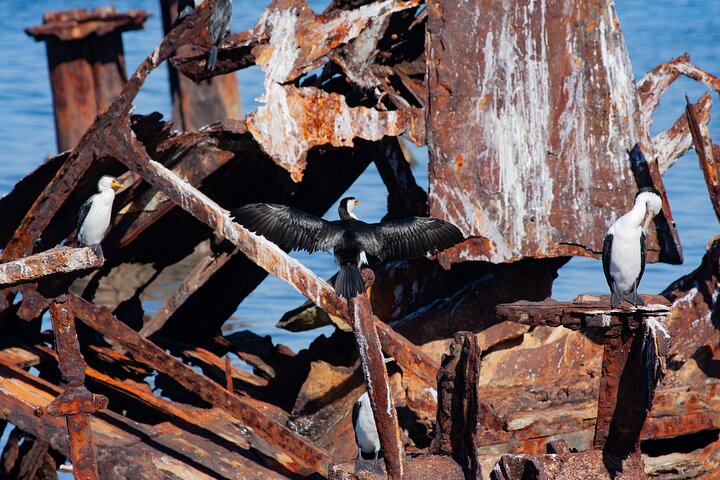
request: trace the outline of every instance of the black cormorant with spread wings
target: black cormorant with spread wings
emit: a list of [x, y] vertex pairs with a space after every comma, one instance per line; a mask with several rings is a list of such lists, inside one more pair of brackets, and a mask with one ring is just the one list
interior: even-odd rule
[[362, 293], [365, 289], [359, 268], [368, 264], [368, 256], [377, 257], [381, 260], [414, 258], [437, 252], [453, 246], [465, 239], [460, 230], [451, 223], [431, 217], [414, 217], [371, 224], [358, 220], [352, 210], [360, 202], [351, 196], [341, 199], [338, 209], [340, 220], [328, 221], [289, 206], [263, 203], [248, 204], [233, 211], [236, 221], [252, 231], [283, 247], [311, 252], [333, 249], [336, 260], [341, 267], [335, 282], [335, 289], [339, 296], [348, 299]]
[[662, 207], [662, 199], [659, 192], [651, 187], [646, 187], [639, 190], [636, 194], [633, 208], [613, 223], [605, 236], [602, 257], [603, 267], [606, 279], [611, 290], [611, 307], [615, 309], [624, 299], [634, 305], [644, 305], [644, 300], [637, 294], [637, 289], [645, 269], [646, 245], [645, 234], [650, 222], [660, 211]]

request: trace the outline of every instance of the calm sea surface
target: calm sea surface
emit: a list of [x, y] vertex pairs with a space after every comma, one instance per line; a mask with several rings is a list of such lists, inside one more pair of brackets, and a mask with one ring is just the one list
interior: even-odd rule
[[[123, 34], [129, 74], [162, 38], [158, 1], [127, 0], [107, 1], [85, 0], [70, 1], [50, 0], [0, 0], [0, 44], [2, 48], [0, 69], [0, 195], [7, 193], [18, 180], [33, 169], [46, 157], [56, 153], [52, 108], [44, 44], [36, 43], [22, 32], [25, 27], [39, 24], [44, 11], [112, 5], [121, 11], [136, 8], [146, 9], [153, 14], [144, 30]], [[636, 79], [654, 66], [688, 51], [695, 64], [715, 74], [720, 74], [720, 1], [617, 0], [616, 4]], [[664, 177], [674, 216], [678, 226], [685, 254], [685, 264], [678, 266], [660, 264], [648, 265], [642, 286], [642, 292], [657, 293], [678, 277], [691, 271], [698, 265], [708, 242], [719, 230], [695, 155], [692, 151], [678, 162]], [[269, 278], [242, 304], [226, 327], [228, 332], [248, 328], [297, 350], [307, 345], [317, 334], [329, 332], [328, 328], [296, 335], [273, 327], [284, 312], [302, 303], [305, 299], [279, 279]], [[570, 299], [580, 293], [605, 293], [607, 289], [599, 260], [575, 258], [562, 269], [553, 289], [553, 296], [558, 299]], [[372, 165], [349, 190], [363, 201], [358, 213], [366, 220], [377, 221], [384, 215], [386, 190]], [[683, 111], [685, 92], [694, 100], [706, 91], [704, 87], [690, 80], [680, 79], [670, 89], [657, 112], [653, 135], [668, 128]], [[138, 113], [160, 112], [169, 118], [170, 102], [166, 68], [161, 67], [152, 74], [136, 100], [135, 106]], [[244, 114], [257, 108], [256, 98], [262, 93], [262, 72], [256, 67], [238, 72]], [[253, 25], [268, 3], [236, 0], [232, 31], [246, 30]], [[326, 279], [336, 271], [330, 254], [313, 256], [297, 254], [297, 258]], [[414, 170], [418, 182], [427, 188], [427, 149], [416, 149], [419, 162]], [[173, 285], [165, 285], [144, 304], [149, 315], [160, 306]], [[720, 140], [720, 123], [716, 119], [710, 128], [716, 142]], [[311, 7], [320, 12], [327, 2], [311, 1]], [[6, 442], [7, 432], [0, 440], [0, 447]]]
[[[2, 0], [0, 4], [0, 42], [3, 58], [0, 69], [0, 111], [2, 122], [0, 137], [0, 195], [5, 194], [23, 176], [56, 151], [52, 109], [44, 44], [35, 42], [23, 32], [24, 27], [39, 24], [44, 11], [112, 5], [121, 11], [136, 8], [146, 9], [153, 14], [144, 30], [125, 33], [123, 37], [129, 74], [161, 39], [159, 1], [123, 0], [112, 1]], [[655, 66], [687, 51], [696, 65], [720, 75], [720, 2], [617, 0], [617, 8], [636, 78]], [[678, 277], [694, 269], [703, 255], [707, 243], [719, 230], [695, 156], [693, 151], [678, 162], [665, 176], [670, 202], [682, 239], [686, 262], [682, 266], [648, 265], [642, 286], [642, 292], [657, 293]], [[266, 281], [243, 303], [226, 327], [230, 331], [249, 328], [260, 334], [270, 334], [277, 341], [298, 349], [308, 344], [321, 330], [298, 335], [274, 328], [274, 324], [283, 313], [303, 302], [304, 298], [281, 281], [269, 276]], [[554, 287], [553, 296], [558, 299], [569, 299], [580, 293], [605, 293], [607, 289], [599, 260], [576, 258], [562, 269]], [[385, 212], [386, 192], [375, 168], [371, 166], [349, 190], [353, 195], [364, 200], [358, 211], [365, 220], [378, 221]], [[664, 97], [656, 117], [653, 134], [666, 129], [683, 112], [685, 93], [695, 100], [706, 90], [703, 86], [686, 79], [679, 79]], [[134, 104], [138, 113], [160, 112], [169, 118], [170, 102], [166, 68], [162, 67], [152, 73]], [[238, 72], [244, 114], [257, 108], [256, 98], [262, 93], [262, 72], [256, 67]], [[253, 25], [267, 3], [235, 0], [233, 31], [245, 30]], [[335, 272], [335, 267], [329, 254], [312, 256], [297, 254], [297, 258], [326, 279]], [[421, 185], [427, 186], [427, 149], [417, 149], [415, 153], [419, 160], [414, 173]], [[162, 304], [162, 293], [146, 302], [145, 308], [151, 314]], [[720, 140], [720, 122], [716, 121], [710, 127], [715, 140]], [[322, 10], [327, 2], [312, 1], [311, 6], [317, 11]], [[159, 291], [170, 291], [173, 286], [169, 285]], [[335, 205], [328, 216], [334, 219]]]

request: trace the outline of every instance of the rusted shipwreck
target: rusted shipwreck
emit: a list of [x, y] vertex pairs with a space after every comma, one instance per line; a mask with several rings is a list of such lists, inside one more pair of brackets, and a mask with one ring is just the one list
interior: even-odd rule
[[[711, 142], [707, 126], [712, 99], [708, 93], [689, 105], [669, 131], [650, 137], [651, 117], [667, 87], [682, 74], [719, 91], [720, 80], [693, 65], [687, 55], [659, 65], [635, 84], [613, 4], [604, 0], [502, 1], [332, 1], [325, 12], [315, 15], [302, 0], [274, 0], [253, 28], [222, 40], [215, 72], [206, 72], [207, 20], [216, 2], [209, 0], [173, 28], [130, 77], [125, 79], [120, 32], [142, 26], [146, 13], [105, 10], [52, 13], [27, 33], [47, 42], [60, 150], [0, 199], [0, 288], [0, 426], [10, 431], [0, 462], [3, 476], [55, 479], [58, 466], [71, 457], [75, 478], [356, 478], [349, 462], [356, 454], [348, 413], [369, 377], [389, 478], [678, 478], [718, 478], [720, 462], [716, 309], [720, 239], [712, 239], [701, 266], [647, 302], [654, 308], [610, 311], [603, 299], [583, 297], [567, 304], [547, 300], [557, 271], [571, 255], [597, 256], [613, 211], [624, 211], [638, 186], [653, 186], [664, 193], [662, 174], [689, 149], [695, 147], [715, 211], [720, 216], [719, 147]], [[247, 202], [274, 201], [323, 215], [370, 163], [374, 162], [388, 191], [388, 217], [431, 214], [457, 224], [469, 239], [435, 258], [383, 265], [365, 273], [370, 290], [349, 305], [322, 279], [278, 248], [233, 222], [227, 211]], [[336, 331], [297, 353], [248, 331], [221, 334], [222, 324], [268, 273], [283, 279], [310, 300], [278, 320], [290, 332], [334, 324]], [[103, 259], [73, 246], [76, 212], [102, 173], [119, 175], [126, 187], [118, 196]], [[173, 64], [174, 123], [164, 122], [159, 114], [134, 115], [131, 105], [148, 74], [167, 60]], [[649, 235], [649, 261], [682, 262], [682, 251], [667, 200]], [[254, 65], [265, 72], [263, 107], [240, 119], [234, 71]], [[190, 267], [184, 281], [153, 316], [143, 312], [143, 292], [168, 269], [180, 263]], [[401, 141], [429, 147], [429, 192], [416, 185]], [[646, 325], [661, 321], [672, 340], [653, 338]], [[657, 347], [651, 369], [640, 361], [649, 338]], [[111, 300], [99, 294], [106, 286], [123, 284], [123, 292]], [[167, 29], [174, 23], [172, 2], [163, 1]], [[49, 310], [53, 332], [42, 329], [42, 317]], [[85, 96], [69, 95], [81, 78]], [[381, 350], [395, 360], [384, 367]]]

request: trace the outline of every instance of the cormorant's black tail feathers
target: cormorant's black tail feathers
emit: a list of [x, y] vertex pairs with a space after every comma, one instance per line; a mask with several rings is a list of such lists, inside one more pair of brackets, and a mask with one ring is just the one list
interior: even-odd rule
[[363, 280], [359, 269], [353, 264], [344, 264], [341, 267], [335, 281], [334, 287], [337, 294], [346, 299], [352, 298], [364, 292], [365, 288]]
[[214, 70], [217, 57], [218, 53], [218, 49], [217, 45], [213, 45], [210, 49], [209, 51], [206, 70], [208, 71], [212, 71]]

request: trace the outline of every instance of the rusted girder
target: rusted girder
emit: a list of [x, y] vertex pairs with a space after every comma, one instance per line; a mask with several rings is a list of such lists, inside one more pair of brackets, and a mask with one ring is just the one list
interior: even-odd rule
[[113, 7], [104, 7], [88, 11], [80, 9], [45, 13], [43, 17], [43, 25], [27, 28], [26, 32], [37, 40], [46, 42], [54, 109], [58, 148], [60, 152], [73, 148], [78, 142], [99, 112], [106, 108], [121, 90], [127, 79], [126, 74], [121, 32], [143, 28], [149, 13], [141, 10], [132, 10], [126, 13], [117, 13]]
[[474, 335], [470, 332], [458, 332], [450, 346], [450, 353], [443, 355], [442, 365], [438, 372], [438, 403], [435, 436], [430, 449], [433, 454], [451, 455], [463, 469], [466, 480], [482, 480], [482, 474], [478, 456], [478, 444], [477, 433], [480, 421], [485, 427], [496, 427], [500, 425], [487, 425], [485, 419], [481, 417], [480, 402], [478, 395], [478, 381], [480, 376], [481, 352]]
[[229, 253], [221, 253], [217, 255], [211, 255], [201, 260], [188, 274], [174, 294], [160, 307], [152, 318], [145, 323], [139, 332], [143, 337], [149, 337], [163, 327], [165, 323], [179, 307], [219, 269], [227, 263], [237, 252], [237, 249]]
[[[576, 453], [564, 453], [536, 456], [521, 454], [503, 455], [492, 470], [490, 476], [491, 480], [547, 480], [564, 479], [623, 480], [644, 480], [648, 478], [643, 469], [643, 464], [639, 455], [634, 455], [622, 460], [608, 457], [598, 450], [591, 450], [586, 452]], [[610, 472], [607, 465], [617, 466], [618, 470]]]
[[[695, 106], [691, 104], [686, 95], [686, 112], [688, 123], [696, 153], [703, 173], [713, 208], [717, 218], [720, 220], [720, 170], [716, 162], [720, 159], [715, 159], [715, 153], [717, 150], [713, 144], [710, 135], [709, 129], [706, 124], [699, 121]], [[720, 80], [717, 85], [720, 86]]]
[[101, 267], [104, 262], [104, 258], [96, 256], [94, 252], [88, 247], [80, 248], [58, 247], [57, 248], [17, 260], [0, 264], [0, 288], [6, 288], [26, 283], [34, 282], [40, 278], [73, 272], [80, 274]]
[[[663, 174], [681, 157], [690, 149], [693, 147], [693, 138], [689, 128], [687, 114], [683, 113], [674, 123], [671, 128], [664, 132], [662, 132], [653, 137], [653, 143], [659, 167], [660, 173]], [[707, 125], [710, 120], [710, 109], [712, 106], [712, 96], [707, 92], [692, 106], [699, 124]]]
[[645, 127], [649, 132], [654, 119], [653, 113], [660, 103], [660, 99], [674, 81], [680, 76], [680, 72], [671, 66], [676, 63], [683, 62], [689, 62], [690, 58], [687, 52], [682, 55], [668, 62], [659, 65], [650, 70], [639, 80], [636, 83], [637, 90], [640, 101], [640, 109]]
[[[197, 15], [177, 26], [151, 53], [139, 66], [107, 109], [97, 116], [68, 158], [26, 214], [22, 222], [2, 252], [0, 259], [4, 262], [29, 255], [36, 239], [41, 237], [44, 230], [67, 199], [77, 183], [96, 159], [106, 157], [113, 157], [115, 152], [113, 146], [118, 140], [116, 129], [118, 122], [127, 122], [132, 103], [148, 75], [180, 46], [189, 43], [201, 44], [207, 40], [206, 24], [216, 0], [208, 0], [199, 7]], [[128, 135], [132, 136], [132, 132], [126, 131]]]
[[90, 393], [84, 385], [86, 364], [80, 352], [80, 347], [75, 330], [75, 321], [69, 305], [67, 295], [61, 295], [52, 302], [50, 310], [60, 370], [67, 383], [66, 389], [46, 407], [38, 407], [35, 411], [35, 415], [66, 416], [70, 442], [70, 454], [75, 478], [79, 480], [98, 480], [99, 477], [92, 434], [89, 421], [89, 414], [106, 408], [108, 404], [107, 397]]
[[[602, 249], [602, 235], [598, 235], [598, 226], [612, 223], [614, 212], [627, 211], [636, 189], [625, 152], [638, 142], [644, 149], [651, 146], [649, 135], [639, 120], [639, 107], [630, 63], [612, 2], [597, 0], [579, 2], [575, 0], [498, 2], [494, 0], [444, 0], [427, 4], [427, 58], [429, 103], [426, 110], [428, 136], [430, 184], [429, 198], [430, 214], [456, 224], [469, 240], [438, 255], [445, 264], [475, 260], [497, 262], [570, 255], [598, 256]], [[647, 257], [656, 262], [660, 251], [651, 240]], [[575, 26], [591, 21], [598, 28], [579, 29]], [[679, 262], [677, 255], [667, 261]]]
[[[180, 75], [170, 62], [168, 64], [173, 113], [173, 123], [179, 128], [185, 131], [192, 131], [215, 122], [229, 118], [240, 119], [242, 114], [241, 103], [236, 75], [235, 72], [214, 77], [211, 82], [195, 83], [187, 77]], [[177, 17], [177, 0], [160, 0], [164, 33], [168, 34]], [[179, 49], [178, 54], [192, 50], [189, 46]]]
[[70, 305], [77, 318], [106, 337], [118, 343], [130, 353], [134, 358], [167, 375], [188, 390], [213, 405], [226, 410], [251, 429], [252, 446], [293, 472], [302, 473], [316, 472], [322, 475], [326, 474], [329, 460], [327, 454], [293, 432], [269, 418], [249, 401], [229, 392], [221, 385], [196, 372], [190, 367], [176, 359], [114, 317], [108, 309], [96, 306], [77, 296], [70, 294]]
[[[353, 316], [353, 329], [360, 358], [365, 382], [368, 392], [384, 458], [388, 480], [405, 480], [405, 454], [394, 402], [383, 357], [382, 350], [375, 325], [380, 322], [373, 314], [366, 292], [360, 295], [348, 300], [348, 307]], [[366, 289], [371, 287], [374, 282], [374, 273], [368, 267], [361, 271]]]
[[351, 10], [335, 10], [317, 16], [304, 0], [277, 0], [269, 6], [253, 29], [231, 35], [220, 43], [216, 67], [213, 72], [206, 72], [203, 55], [196, 55], [172, 58], [172, 62], [184, 75], [196, 81], [244, 68], [258, 63], [274, 82], [287, 83], [324, 63], [323, 59], [331, 50], [349, 42], [381, 19], [395, 12], [419, 6], [417, 0], [402, 1], [388, 0], [376, 2]]
[[608, 471], [619, 466], [616, 462], [631, 457], [639, 457], [640, 436], [647, 414], [651, 408], [656, 385], [659, 379], [658, 375], [668, 351], [670, 337], [664, 325], [664, 320], [669, 313], [668, 302], [664, 297], [643, 295], [646, 306], [637, 307], [621, 304], [620, 308], [609, 309], [607, 300], [589, 296], [582, 296], [572, 302], [559, 302], [549, 299], [542, 302], [517, 302], [513, 304], [498, 305], [496, 312], [500, 318], [530, 325], [562, 326], [573, 329], [596, 328], [604, 344], [601, 382], [594, 441], [593, 446], [617, 460], [607, 465]]
[[[450, 457], [435, 455], [424, 455], [407, 459], [407, 477], [413, 480], [464, 480], [464, 476], [462, 470]], [[330, 469], [329, 476], [329, 480], [385, 480], [386, 477], [370, 472], [363, 472], [359, 475], [354, 474], [354, 467], [352, 463], [333, 464]]]
[[[276, 245], [259, 236], [253, 234], [231, 220], [229, 213], [201, 192], [182, 180], [162, 165], [152, 160], [141, 146], [129, 135], [125, 135], [129, 143], [118, 144], [116, 154], [118, 159], [196, 218], [209, 226], [224, 238], [231, 242], [251, 260], [271, 274], [287, 282], [328, 313], [351, 323], [346, 304], [328, 283], [319, 278], [306, 267], [290, 257]], [[387, 325], [379, 321], [376, 327], [384, 350], [389, 355], [393, 356], [401, 367], [407, 368], [429, 384], [433, 385], [436, 368], [433, 362], [418, 348]], [[129, 130], [127, 123], [123, 128], [117, 131], [118, 136]]]

